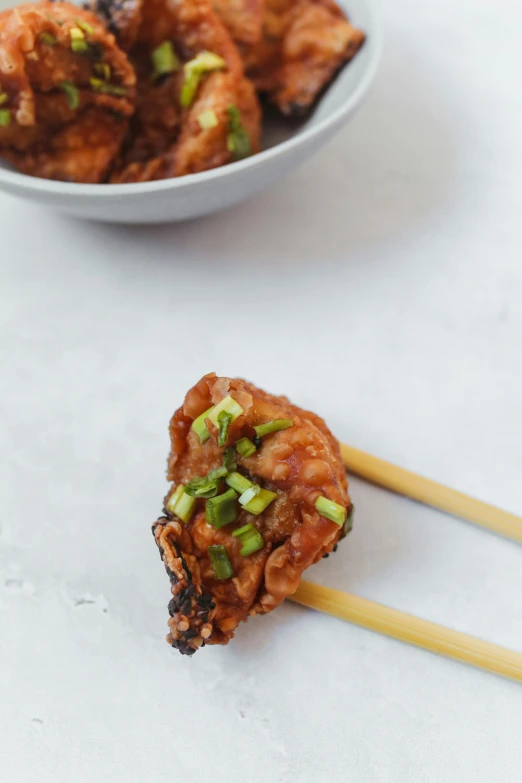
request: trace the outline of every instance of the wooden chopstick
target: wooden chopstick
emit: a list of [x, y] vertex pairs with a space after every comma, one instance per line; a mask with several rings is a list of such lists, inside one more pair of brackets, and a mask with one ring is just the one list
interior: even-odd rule
[[297, 603], [329, 614], [356, 624], [365, 628], [430, 651], [517, 681], [522, 683], [522, 654], [396, 610], [360, 597], [301, 580], [297, 592], [289, 599]]
[[343, 462], [348, 471], [378, 485], [476, 524], [522, 544], [522, 518], [423, 477], [347, 445], [340, 443]]

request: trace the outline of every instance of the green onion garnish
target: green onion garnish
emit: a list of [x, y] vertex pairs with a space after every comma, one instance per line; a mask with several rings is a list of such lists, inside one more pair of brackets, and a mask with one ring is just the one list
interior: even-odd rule
[[240, 528], [239, 528], [232, 532], [232, 536], [235, 537], [239, 537], [243, 535], [246, 532], [250, 531], [250, 529], [254, 526], [250, 523], [248, 523]]
[[237, 470], [237, 465], [234, 446], [229, 446], [225, 451], [223, 457], [223, 464], [228, 474]]
[[48, 32], [44, 31], [39, 35], [39, 39], [43, 44], [51, 47], [56, 45], [57, 41], [56, 37], [52, 34]]
[[80, 94], [78, 89], [72, 82], [68, 81], [64, 81], [59, 84], [61, 90], [64, 92], [69, 106], [72, 110], [76, 110], [80, 104]]
[[354, 505], [352, 504], [349, 510], [345, 521], [342, 530], [341, 539], [345, 538], [351, 531], [353, 527], [354, 510]]
[[213, 545], [208, 547], [208, 552], [214, 571], [216, 579], [223, 580], [230, 578], [234, 576], [234, 572], [227, 554], [225, 547], [222, 545]]
[[240, 494], [244, 493], [246, 490], [253, 486], [253, 482], [252, 482], [241, 474], [237, 472], [233, 472], [228, 475], [225, 480], [226, 483]]
[[9, 101], [9, 97], [7, 93], [3, 92], [0, 92], [0, 107]]
[[194, 509], [195, 503], [195, 499], [189, 495], [184, 491], [181, 495], [176, 505], [175, 513], [185, 524], [189, 521], [192, 516]]
[[223, 411], [231, 415], [230, 423], [236, 420], [244, 411], [242, 407], [230, 396], [227, 396], [218, 403], [211, 411], [208, 415], [208, 417], [219, 430], [220, 426], [219, 416]]
[[315, 507], [321, 515], [341, 526], [343, 526], [346, 519], [347, 513], [344, 507], [329, 499], [321, 495], [315, 502]]
[[113, 96], [120, 97], [126, 96], [128, 92], [127, 88], [120, 86], [111, 84], [106, 82], [101, 79], [95, 78], [90, 78], [89, 81], [91, 86], [94, 91]]
[[227, 145], [228, 150], [233, 156], [236, 161], [248, 157], [252, 154], [252, 145], [248, 134], [241, 121], [241, 115], [236, 106], [231, 105], [227, 110], [229, 118], [228, 128]]
[[277, 497], [277, 493], [272, 492], [261, 488], [260, 491], [247, 503], [242, 506], [244, 510], [255, 515], [261, 514]]
[[217, 127], [219, 123], [218, 118], [214, 110], [206, 110], [199, 115], [197, 119], [200, 126], [203, 130], [209, 130]]
[[265, 543], [262, 536], [253, 524], [250, 523], [231, 533], [235, 537], [239, 537], [242, 544], [242, 549], [239, 551], [241, 556], [246, 557], [263, 548]]
[[256, 447], [252, 441], [245, 437], [239, 440], [235, 445], [237, 451], [242, 457], [246, 458], [250, 456], [256, 452]]
[[94, 64], [93, 68], [95, 73], [105, 81], [109, 81], [111, 77], [111, 70], [109, 64], [100, 62]]
[[258, 485], [254, 484], [254, 485], [245, 490], [241, 495], [239, 499], [239, 503], [243, 506], [246, 506], [255, 496], [259, 494], [261, 489]]
[[192, 422], [191, 428], [198, 436], [201, 444], [205, 443], [209, 438], [210, 436], [207, 428], [205, 422], [213, 408], [211, 407]]
[[179, 484], [167, 502], [166, 507], [168, 511], [174, 514], [176, 505], [184, 491], [184, 484]]
[[238, 511], [236, 502], [238, 495], [233, 489], [229, 489], [224, 493], [208, 500], [206, 504], [205, 515], [206, 520], [209, 524], [218, 529], [236, 520]]
[[76, 53], [82, 54], [89, 50], [89, 46], [85, 39], [85, 35], [79, 27], [71, 28], [69, 33], [71, 40], [71, 49]]
[[228, 432], [230, 425], [232, 421], [232, 414], [225, 410], [222, 410], [218, 415], [218, 446], [224, 446], [227, 440], [228, 436]]
[[226, 61], [221, 57], [211, 52], [201, 52], [193, 59], [184, 64], [184, 81], [181, 92], [180, 99], [181, 107], [188, 108], [192, 105], [202, 76], [209, 72], [226, 68]]
[[176, 489], [169, 499], [166, 505], [167, 510], [180, 518], [185, 524], [189, 521], [193, 514], [195, 503], [195, 498], [186, 493], [184, 484], [180, 484]]
[[6, 127], [10, 125], [11, 121], [11, 111], [8, 109], [0, 109], [0, 127]]
[[225, 467], [221, 467], [212, 471], [205, 477], [196, 477], [189, 482], [185, 488], [185, 492], [193, 497], [204, 498], [210, 498], [215, 496], [218, 492], [221, 478], [227, 475], [227, 471]]
[[176, 71], [180, 68], [180, 62], [174, 50], [172, 42], [168, 40], [162, 43], [153, 50], [151, 54], [151, 57], [153, 65], [153, 77], [156, 79]]
[[277, 420], [273, 420], [260, 425], [254, 427], [254, 429], [258, 438], [261, 438], [271, 433], [284, 430], [293, 426], [293, 420], [287, 419], [281, 419]]
[[185, 77], [180, 96], [180, 103], [183, 108], [189, 108], [192, 104], [199, 85], [200, 79], [201, 78], [199, 74], [194, 72], [190, 73], [186, 71]]
[[94, 28], [88, 23], [81, 19], [77, 18], [75, 21], [78, 27], [84, 32], [89, 35], [93, 35], [94, 33]]

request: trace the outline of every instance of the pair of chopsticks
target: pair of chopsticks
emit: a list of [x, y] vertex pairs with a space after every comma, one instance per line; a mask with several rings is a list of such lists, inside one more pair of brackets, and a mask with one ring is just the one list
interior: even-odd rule
[[[522, 683], [522, 654], [456, 631], [366, 599], [302, 580], [297, 591], [291, 598], [294, 602], [322, 611], [384, 635], [518, 681]], [[487, 504], [344, 444], [340, 444], [343, 463], [348, 471], [380, 486], [474, 523], [522, 544], [522, 518]]]

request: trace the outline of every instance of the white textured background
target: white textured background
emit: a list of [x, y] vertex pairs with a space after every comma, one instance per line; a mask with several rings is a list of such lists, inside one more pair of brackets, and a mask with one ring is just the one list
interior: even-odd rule
[[[0, 769], [1, 783], [164, 783], [181, 780], [385, 783], [519, 783], [522, 769], [522, 688], [291, 605], [243, 627], [229, 648], [207, 648], [191, 660], [181, 658], [164, 644], [169, 586], [148, 528], [162, 507], [168, 419], [187, 387], [206, 371], [243, 375], [322, 413], [341, 439], [522, 514], [522, 246], [520, 204], [522, 173], [521, 6], [487, 0], [386, 0], [382, 3], [387, 46], [373, 95], [353, 123], [319, 156], [267, 194], [227, 214], [176, 227], [125, 229], [76, 222], [1, 196]], [[516, 545], [353, 480], [357, 527], [338, 554], [309, 572], [312, 579], [377, 600], [522, 651], [522, 551]]]

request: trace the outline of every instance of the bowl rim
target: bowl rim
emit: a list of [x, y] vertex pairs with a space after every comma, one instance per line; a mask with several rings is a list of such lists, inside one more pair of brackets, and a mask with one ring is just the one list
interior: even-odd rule
[[359, 104], [371, 85], [378, 69], [382, 51], [382, 30], [376, 7], [376, 0], [363, 0], [369, 19], [370, 34], [369, 41], [365, 46], [371, 46], [371, 54], [365, 70], [354, 91], [336, 110], [316, 124], [302, 130], [294, 136], [246, 159], [213, 169], [177, 178], [170, 178], [148, 182], [115, 184], [104, 183], [96, 184], [66, 182], [36, 177], [5, 169], [0, 166], [0, 183], [16, 187], [54, 195], [96, 197], [105, 198], [123, 196], [130, 196], [183, 188], [197, 183], [210, 182], [262, 166], [265, 162], [273, 161], [287, 153], [291, 149], [300, 147], [325, 133], [330, 127], [334, 127]]

